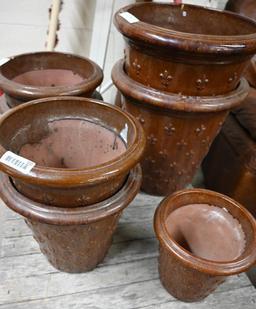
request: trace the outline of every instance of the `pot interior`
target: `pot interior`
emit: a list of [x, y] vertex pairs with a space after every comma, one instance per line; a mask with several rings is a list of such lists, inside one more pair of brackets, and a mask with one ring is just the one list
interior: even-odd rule
[[43, 70], [39, 70], [29, 71], [22, 74], [18, 75], [12, 79], [14, 82], [19, 83], [25, 85], [43, 87], [67, 86], [71, 85], [75, 85], [80, 83], [84, 80], [83, 79], [80, 75], [70, 70], [56, 69], [47, 69]]
[[36, 142], [23, 145], [19, 152], [20, 155], [37, 163], [37, 165], [58, 168], [80, 168], [96, 166], [112, 160], [124, 153], [126, 148], [124, 143], [117, 133], [92, 122], [78, 119], [65, 119], [63, 120], [58, 120], [48, 123], [48, 132], [46, 136]]
[[238, 220], [233, 217], [226, 209], [206, 204], [191, 204], [178, 208], [169, 214], [165, 222], [168, 233], [179, 245], [196, 256], [202, 258], [213, 261], [222, 262], [232, 261], [241, 256], [244, 251], [246, 244], [244, 231]]
[[197, 6], [185, 5], [158, 4], [156, 3], [152, 4], [147, 3], [137, 6], [133, 6], [127, 11], [136, 17], [141, 21], [156, 26], [180, 32], [207, 35], [216, 35], [227, 36], [251, 34], [256, 32], [256, 24], [252, 21], [227, 12], [216, 11]]
[[12, 58], [10, 60], [0, 67], [1, 74], [6, 78], [20, 84], [32, 86], [45, 87], [75, 85], [89, 78], [94, 72], [94, 68], [92, 63], [86, 59], [76, 56], [62, 53], [46, 52], [38, 52], [40, 53], [35, 53], [19, 55]]
[[99, 165], [117, 158], [126, 152], [135, 139], [135, 129], [132, 123], [128, 121], [125, 115], [109, 106], [84, 99], [74, 100], [70, 99], [56, 100], [47, 99], [49, 101], [28, 105], [25, 108], [21, 107], [9, 115], [0, 125], [0, 140], [1, 144], [6, 150], [10, 150], [22, 156], [35, 162], [40, 166], [59, 168], [88, 168]]

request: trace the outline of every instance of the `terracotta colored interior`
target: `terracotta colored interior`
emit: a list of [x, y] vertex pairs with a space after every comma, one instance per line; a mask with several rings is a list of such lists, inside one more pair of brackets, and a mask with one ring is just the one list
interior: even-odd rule
[[109, 161], [119, 156], [125, 152], [126, 148], [125, 144], [119, 136], [114, 132], [100, 125], [85, 120], [77, 119], [66, 119], [62, 120], [56, 120], [48, 123], [48, 134], [39, 140], [40, 141], [22, 145], [19, 154], [37, 163], [38, 165], [43, 166], [59, 168], [83, 168], [92, 167]]
[[233, 15], [212, 10], [208, 10], [203, 8], [195, 7], [188, 5], [174, 6], [159, 4], [144, 4], [139, 6], [135, 6], [128, 10], [141, 21], [157, 26], [181, 32], [208, 35], [242, 35], [255, 33], [255, 23], [241, 19], [240, 19]]
[[222, 208], [205, 204], [192, 204], [181, 207], [170, 213], [165, 222], [168, 232], [171, 236], [178, 244], [198, 257], [209, 260], [221, 262], [234, 260], [242, 254], [245, 248], [245, 234], [239, 222], [229, 212]]
[[46, 69], [44, 70], [35, 70], [26, 72], [22, 74], [16, 76], [13, 80], [14, 81], [21, 84], [25, 85], [47, 87], [62, 86], [66, 86], [75, 85], [80, 83], [85, 79], [71, 70], [57, 69]]

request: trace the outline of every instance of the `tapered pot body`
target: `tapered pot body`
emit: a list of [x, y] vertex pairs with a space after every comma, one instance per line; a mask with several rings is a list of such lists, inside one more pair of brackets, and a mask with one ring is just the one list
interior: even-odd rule
[[89, 59], [70, 54], [57, 52], [37, 52], [35, 53], [23, 54], [11, 57], [9, 61], [0, 66], [0, 88], [4, 91], [7, 103], [9, 107], [13, 107], [22, 103], [35, 99], [56, 96], [62, 96], [64, 95], [90, 97], [94, 91], [100, 84], [103, 78], [103, 74], [101, 68], [95, 63]]
[[[191, 190], [185, 190], [177, 192], [163, 200], [155, 213], [154, 222], [155, 231], [160, 244], [159, 267], [160, 280], [167, 291], [173, 296], [183, 301], [191, 302], [198, 301], [204, 298], [214, 291], [217, 286], [224, 281], [225, 277], [246, 271], [256, 262], [256, 227], [254, 219], [248, 211], [235, 201], [225, 196], [215, 192], [201, 189], [193, 189]], [[237, 258], [233, 260], [222, 262], [213, 260], [209, 260], [196, 256], [186, 249], [173, 238], [167, 230], [166, 221], [169, 215], [179, 208], [189, 204], [204, 204], [213, 205], [221, 208], [228, 212], [232, 217], [238, 221], [243, 230], [245, 238], [245, 247], [241, 255]]]
[[164, 195], [183, 188], [192, 181], [192, 179], [202, 160], [206, 154], [213, 140], [219, 131], [230, 109], [241, 103], [246, 96], [248, 91], [248, 86], [245, 80], [242, 80], [238, 88], [233, 92], [227, 95], [211, 97], [202, 97], [182, 96], [165, 92], [161, 92], [145, 86], [134, 81], [128, 77], [123, 69], [123, 62], [119, 61], [115, 66], [112, 72], [112, 76], [114, 83], [122, 95], [122, 103], [123, 109], [127, 111], [138, 119], [143, 126], [146, 136], [146, 150], [142, 161], [143, 177], [142, 189], [149, 194]]
[[1, 179], [0, 191], [1, 197], [9, 208], [22, 215], [33, 233], [35, 239], [38, 243], [42, 252], [53, 266], [62, 271], [74, 273], [88, 271], [96, 267], [104, 258], [111, 244], [113, 235], [120, 216], [124, 208], [133, 200], [139, 189], [141, 181], [141, 170], [138, 165], [130, 173], [123, 187], [116, 194], [102, 202], [87, 207], [71, 208], [58, 208], [37, 203], [21, 195], [15, 188], [8, 177], [2, 173], [0, 177]]
[[32, 170], [26, 173], [4, 163], [0, 163], [0, 169], [11, 177], [17, 190], [29, 198], [40, 203], [60, 207], [76, 207], [88, 205], [101, 201], [112, 195], [120, 189], [131, 169], [140, 161], [145, 145], [145, 139], [142, 127], [134, 117], [113, 106], [97, 100], [75, 97], [53, 97], [29, 102], [13, 108], [1, 117], [0, 126], [0, 157], [4, 155], [7, 150], [26, 158], [36, 163]]
[[126, 43], [125, 54], [125, 68], [128, 75], [136, 81], [159, 90], [196, 96], [215, 95], [227, 93], [235, 89], [250, 59], [256, 51], [256, 23], [252, 20], [233, 13], [214, 10], [186, 4], [181, 5], [157, 3], [142, 3], [130, 5], [121, 9], [116, 13], [114, 21], [117, 28], [123, 35]]

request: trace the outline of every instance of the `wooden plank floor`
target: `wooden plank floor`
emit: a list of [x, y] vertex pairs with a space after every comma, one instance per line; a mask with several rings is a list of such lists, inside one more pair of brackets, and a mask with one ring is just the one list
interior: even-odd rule
[[171, 308], [176, 309], [231, 308], [256, 309], [256, 291], [245, 274], [230, 278], [205, 300], [199, 303], [188, 304], [177, 301], [164, 290], [159, 282], [157, 266], [158, 245], [153, 232], [152, 222], [153, 212], [161, 199], [143, 194], [139, 194], [134, 201], [124, 212], [120, 220], [113, 244], [104, 262], [93, 271], [82, 274], [68, 274], [57, 271], [49, 264], [40, 252], [36, 242], [32, 237], [30, 231], [19, 216], [9, 210], [0, 202], [0, 309], [59, 309], [122, 308]]

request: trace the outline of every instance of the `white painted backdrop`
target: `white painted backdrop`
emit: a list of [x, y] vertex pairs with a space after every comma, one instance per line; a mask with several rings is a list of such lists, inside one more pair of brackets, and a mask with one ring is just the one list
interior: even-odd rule
[[[58, 35], [60, 40], [55, 50], [75, 53], [84, 56], [88, 56], [97, 62], [104, 70], [105, 77], [102, 88], [106, 87], [110, 80], [111, 68], [116, 61], [123, 56], [123, 41], [121, 36], [115, 29], [112, 23], [112, 16], [117, 9], [135, 1], [129, 0], [64, 0], [64, 5], [60, 15], [61, 27]], [[48, 23], [48, 9], [51, 4], [51, 0], [0, 0], [0, 59], [6, 57], [17, 54], [26, 52], [43, 50], [45, 47], [46, 35]], [[227, 0], [187, 0], [183, 2], [219, 8], [223, 8]], [[114, 97], [114, 89], [110, 88], [104, 95], [105, 100], [113, 103]]]

